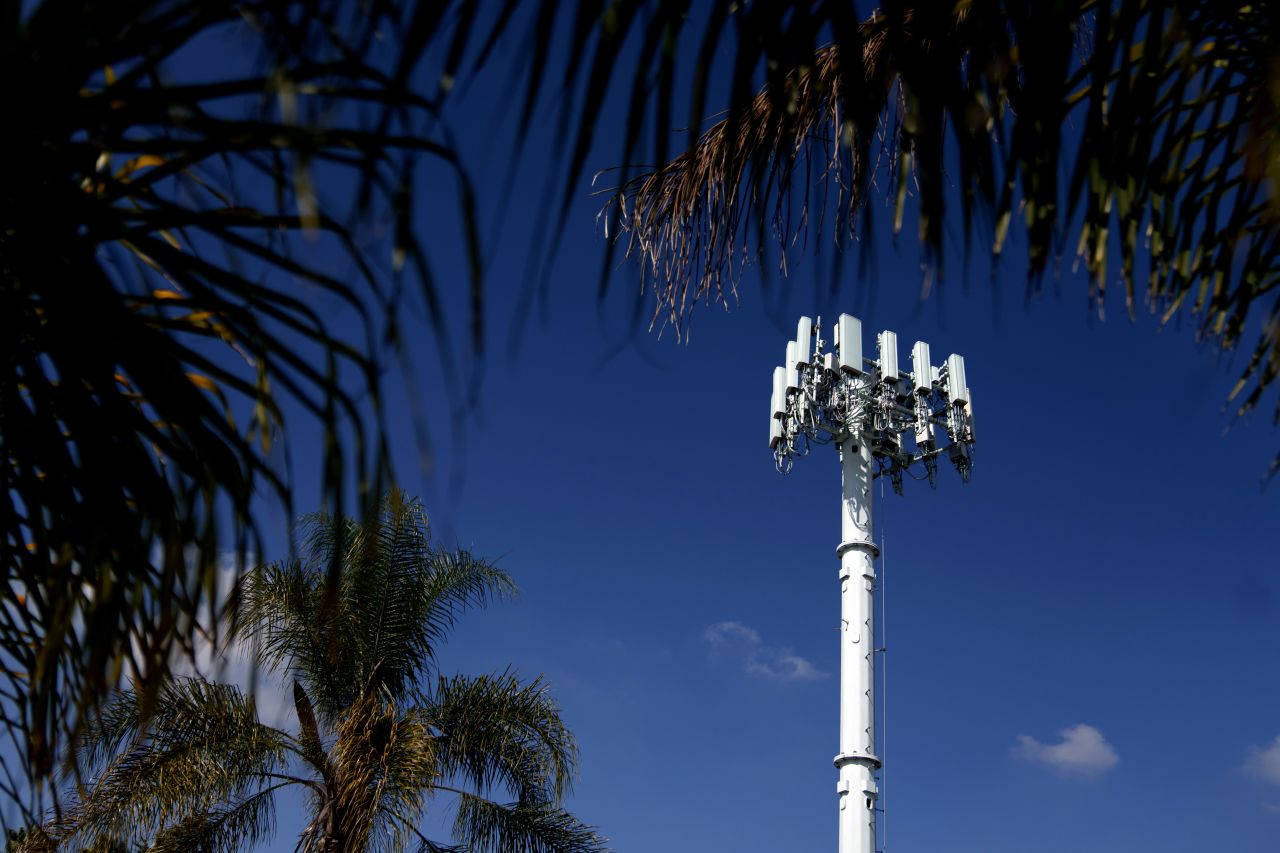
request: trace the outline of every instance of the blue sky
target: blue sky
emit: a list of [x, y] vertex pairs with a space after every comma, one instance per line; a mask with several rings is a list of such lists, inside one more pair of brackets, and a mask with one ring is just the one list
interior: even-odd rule
[[[1234, 425], [1221, 409], [1240, 364], [1196, 343], [1190, 327], [1161, 329], [1144, 313], [1132, 324], [1114, 300], [1105, 324], [1089, 313], [1085, 282], [1067, 269], [1028, 305], [1016, 248], [990, 284], [984, 261], [941, 278], [927, 302], [919, 301], [919, 262], [910, 240], [876, 236], [876, 275], [860, 279], [849, 264], [836, 297], [823, 299], [829, 280], [808, 260], [765, 293], [754, 271], [745, 278], [737, 305], [698, 309], [688, 344], [640, 333], [624, 348], [638, 276], [622, 267], [603, 306], [594, 299], [601, 244], [587, 192], [570, 215], [544, 318], [532, 319], [513, 359], [504, 345], [528, 270], [529, 224], [545, 214], [541, 172], [532, 166], [519, 177], [504, 229], [489, 234], [491, 339], [479, 411], [464, 424], [465, 442], [437, 417], [432, 428], [440, 466], [421, 486], [442, 535], [499, 560], [524, 589], [521, 599], [463, 619], [443, 658], [445, 668], [473, 672], [514, 667], [549, 678], [582, 747], [582, 774], [571, 808], [610, 835], [618, 851], [821, 850], [835, 847], [836, 653], [839, 471], [833, 449], [819, 450], [783, 478], [774, 471], [765, 433], [770, 377], [799, 314], [855, 312], [867, 326], [965, 355], [977, 402], [976, 476], [967, 487], [946, 470], [936, 491], [911, 482], [904, 497], [877, 494], [877, 524], [887, 550], [888, 710], [885, 793], [887, 850], [912, 851], [1272, 851], [1280, 823], [1280, 697], [1273, 674], [1279, 646], [1273, 541], [1280, 491], [1259, 484], [1280, 437], [1262, 417]], [[456, 124], [482, 192], [496, 185], [493, 93], [478, 89]], [[405, 485], [415, 492], [410, 431], [395, 424]], [[443, 274], [460, 281], [462, 267], [447, 249], [438, 254]], [[440, 484], [451, 465], [465, 476], [460, 490]], [[275, 850], [291, 850], [289, 823], [283, 819]], [[450, 210], [442, 205], [438, 227], [447, 248]]]
[[[470, 671], [515, 667], [550, 679], [582, 746], [582, 775], [572, 807], [608, 834], [619, 851], [834, 850], [837, 667], [839, 470], [833, 449], [819, 449], [785, 478], [774, 472], [765, 432], [771, 373], [800, 314], [855, 313], [868, 327], [965, 355], [976, 398], [977, 464], [971, 485], [945, 470], [937, 490], [911, 482], [904, 497], [877, 494], [877, 526], [887, 551], [886, 847], [893, 852], [1273, 850], [1280, 822], [1280, 695], [1273, 674], [1279, 646], [1273, 541], [1280, 491], [1259, 484], [1280, 438], [1263, 417], [1234, 424], [1222, 407], [1242, 363], [1196, 343], [1191, 324], [1162, 328], [1145, 313], [1131, 324], [1114, 298], [1104, 324], [1088, 309], [1085, 280], [1065, 266], [1029, 304], [1017, 246], [991, 280], [984, 258], [962, 276], [958, 258], [923, 303], [914, 241], [875, 234], [876, 273], [863, 278], [847, 263], [836, 297], [811, 257], [765, 289], [752, 270], [731, 309], [700, 307], [687, 345], [641, 333], [620, 352], [639, 278], [633, 265], [621, 267], [602, 306], [594, 298], [601, 243], [586, 185], [568, 223], [544, 318], [532, 321], [513, 360], [504, 344], [527, 272], [528, 226], [547, 214], [541, 170], [532, 164], [518, 179], [504, 229], [490, 233], [492, 337], [479, 414], [467, 423], [462, 449], [437, 428], [439, 456], [466, 474], [461, 492], [435, 487], [431, 508], [449, 537], [499, 559], [524, 588], [521, 600], [465, 619], [450, 645], [446, 665]], [[484, 196], [502, 178], [503, 89], [476, 88], [454, 116]], [[531, 164], [554, 142], [545, 126], [530, 145]], [[610, 138], [591, 166], [615, 162]]]
[[[936, 491], [909, 481], [905, 497], [876, 489], [877, 536], [884, 542], [887, 627], [886, 850], [898, 852], [1272, 851], [1280, 828], [1280, 703], [1275, 540], [1280, 483], [1259, 487], [1280, 437], [1263, 416], [1237, 425], [1221, 409], [1243, 357], [1224, 358], [1195, 341], [1190, 323], [1161, 329], [1146, 313], [1130, 324], [1114, 299], [1104, 324], [1088, 311], [1085, 281], [1068, 266], [1028, 304], [1018, 246], [989, 280], [985, 259], [951, 266], [923, 303], [913, 239], [868, 234], [879, 263], [871, 276], [846, 263], [836, 294], [811, 257], [765, 288], [751, 269], [730, 308], [700, 306], [687, 344], [648, 334], [629, 320], [639, 281], [634, 265], [620, 267], [602, 304], [595, 297], [602, 245], [585, 179], [565, 230], [544, 315], [531, 317], [513, 357], [506, 344], [530, 270], [528, 244], [547, 210], [542, 159], [556, 143], [553, 126], [537, 127], [502, 223], [495, 223], [514, 102], [496, 71], [468, 92], [451, 117], [481, 195], [488, 254], [489, 345], [479, 407], [456, 432], [434, 404], [428, 408], [437, 468], [420, 475], [402, 387], [394, 389], [392, 431], [403, 485], [426, 499], [439, 535], [499, 560], [523, 588], [520, 600], [466, 616], [441, 658], [445, 670], [546, 674], [582, 747], [582, 774], [570, 808], [611, 837], [618, 851], [834, 850], [838, 592], [839, 472], [834, 449], [820, 448], [783, 478], [774, 471], [765, 432], [771, 373], [800, 314], [856, 313], [869, 333], [885, 328], [965, 357], [976, 402], [977, 461], [970, 485], [945, 469]], [[456, 283], [454, 316], [462, 328], [463, 259], [457, 248], [452, 190], [426, 176], [439, 205], [427, 216], [440, 278]], [[429, 335], [406, 308], [429, 402], [442, 399]], [[275, 851], [292, 851], [298, 826], [284, 800]], [[615, 162], [609, 120], [590, 167]], [[304, 432], [295, 436], [298, 468], [306, 468], [311, 445]]]
[[[875, 311], [860, 311], [865, 323], [966, 355], [977, 406], [977, 470], [970, 486], [944, 475], [936, 492], [919, 483], [877, 502], [878, 529], [887, 546], [888, 707], [886, 802], [889, 850], [1009, 851], [1273, 849], [1280, 803], [1280, 761], [1250, 756], [1280, 735], [1272, 667], [1277, 647], [1272, 537], [1279, 497], [1257, 485], [1277, 439], [1262, 419], [1224, 431], [1221, 403], [1235, 376], [1185, 331], [1155, 329], [1152, 321], [1089, 323], [1080, 281], [1023, 309], [1021, 277], [1011, 262], [995, 303], [985, 282], [943, 281], [945, 311], [918, 305], [915, 263], [885, 247]], [[549, 321], [534, 328], [515, 362], [488, 371], [484, 418], [468, 432], [463, 495], [440, 509], [462, 542], [500, 558], [525, 589], [521, 601], [465, 620], [447, 661], [469, 671], [515, 664], [524, 672], [548, 674], [582, 743], [584, 772], [573, 807], [607, 831], [620, 850], [833, 850], [836, 711], [838, 472], [834, 451], [818, 451], [783, 479], [774, 471], [764, 438], [768, 384], [795, 315], [814, 310], [808, 269], [798, 273], [778, 329], [751, 281], [733, 312], [701, 311], [689, 345], [648, 340], [603, 363], [610, 341], [588, 298], [594, 267], [567, 260], [594, 252], [585, 216], [573, 222]], [[520, 271], [515, 257], [493, 271], [495, 285]], [[1053, 748], [1071, 728], [1069, 749]]]

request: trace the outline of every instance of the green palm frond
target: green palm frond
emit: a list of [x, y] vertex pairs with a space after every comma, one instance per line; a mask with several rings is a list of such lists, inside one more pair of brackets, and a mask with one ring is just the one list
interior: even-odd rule
[[441, 677], [425, 704], [432, 727], [439, 732], [439, 761], [442, 775], [463, 779], [484, 795], [501, 786], [527, 800], [561, 800], [570, 790], [577, 761], [577, 746], [545, 684], [540, 678], [524, 684], [511, 672], [494, 675]]
[[[225, 803], [247, 803], [275, 772], [281, 769], [292, 744], [289, 736], [258, 721], [253, 702], [232, 686], [209, 683], [199, 679], [178, 679], [167, 684], [156, 696], [154, 709], [143, 708], [144, 698], [132, 690], [119, 695], [103, 711], [104, 724], [90, 726], [85, 732], [82, 772], [89, 777], [86, 791], [75, 805], [65, 811], [55, 827], [62, 840], [91, 843], [106, 839], [146, 842], [152, 833], [184, 826], [186, 833]], [[266, 820], [260, 807], [228, 816], [222, 825], [228, 833], [248, 832]]]
[[315, 609], [321, 597], [322, 578], [296, 558], [255, 567], [243, 579], [239, 597], [236, 635], [253, 648], [257, 658], [269, 669], [277, 670], [291, 664], [301, 674], [319, 676], [328, 670], [337, 679], [349, 679], [352, 673], [331, 669], [337, 661], [324, 658], [329, 647]]
[[422, 505], [395, 493], [384, 500], [376, 516], [363, 525], [322, 515], [310, 516], [302, 523], [302, 540], [307, 543], [306, 560], [267, 565], [249, 575], [243, 588], [241, 629], [259, 641], [264, 664], [274, 668], [286, 667], [302, 681], [321, 715], [332, 721], [359, 696], [381, 693], [393, 698], [401, 696], [434, 660], [434, 650], [462, 611], [514, 593], [514, 584], [506, 573], [466, 552], [438, 550], [432, 546]]
[[238, 853], [270, 839], [275, 831], [274, 793], [284, 784], [278, 784], [258, 791], [231, 805], [217, 807], [205, 813], [190, 814], [175, 824], [158, 832], [154, 840], [146, 849], [148, 853]]
[[593, 826], [586, 825], [563, 809], [551, 803], [534, 801], [501, 804], [469, 794], [462, 794], [460, 798], [453, 832], [474, 853], [594, 853], [607, 849], [606, 841]]

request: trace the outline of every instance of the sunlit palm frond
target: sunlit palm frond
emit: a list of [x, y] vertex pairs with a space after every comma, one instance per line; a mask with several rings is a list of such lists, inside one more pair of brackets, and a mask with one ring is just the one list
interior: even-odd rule
[[[787, 91], [781, 100], [773, 90], [762, 91], [743, 110], [711, 127], [690, 150], [652, 172], [632, 178], [611, 197], [601, 216], [618, 217], [627, 237], [627, 252], [640, 260], [644, 286], [653, 290], [656, 299], [654, 320], [680, 329], [684, 318], [698, 301], [725, 299], [754, 255], [747, 249], [757, 236], [759, 217], [765, 217], [785, 247], [791, 240], [789, 198], [798, 168], [820, 172], [833, 189], [836, 233], [853, 230], [855, 215], [865, 199], [869, 173], [874, 167], [866, 141], [882, 124], [880, 113], [888, 102], [885, 40], [867, 26], [869, 39], [855, 55], [861, 55], [868, 97], [863, 116], [841, 111], [841, 83], [849, 65], [839, 60], [850, 48], [832, 46], [819, 51], [803, 72], [794, 72], [785, 82]], [[805, 204], [815, 204], [815, 195], [808, 185], [797, 190]]]
[[447, 551], [432, 547], [425, 515], [420, 503], [393, 493], [365, 525], [321, 515], [307, 517], [301, 526], [302, 540], [308, 544], [306, 559], [265, 566], [251, 574], [244, 584], [242, 630], [260, 643], [264, 662], [273, 667], [288, 666], [304, 684], [318, 712], [333, 721], [357, 696], [375, 693], [397, 698], [422, 675], [458, 614], [516, 591], [508, 574], [464, 551]]
[[361, 850], [400, 850], [423, 814], [427, 800], [439, 775], [436, 739], [421, 714], [404, 711], [372, 695], [357, 700], [344, 714], [337, 727], [332, 759], [334, 786], [333, 805], [343, 837]]
[[216, 807], [207, 812], [188, 815], [174, 825], [160, 831], [146, 849], [148, 853], [190, 853], [195, 850], [204, 853], [238, 853], [268, 840], [274, 835], [276, 819], [273, 797], [278, 786], [265, 788], [229, 805]]
[[454, 824], [454, 834], [474, 853], [595, 853], [606, 849], [606, 840], [600, 836], [596, 828], [583, 823], [563, 809], [551, 803], [534, 801], [501, 804], [473, 795], [460, 795], [457, 814]]
[[540, 678], [524, 684], [511, 672], [496, 675], [440, 677], [424, 709], [433, 728], [439, 732], [439, 759], [442, 776], [462, 779], [486, 796], [500, 786], [517, 794], [524, 800], [561, 800], [570, 790], [577, 761], [577, 746], [545, 684]]
[[[135, 691], [124, 692], [104, 709], [105, 725], [87, 728], [84, 749], [84, 793], [53, 825], [61, 840], [92, 844], [108, 838], [146, 842], [154, 832], [182, 829], [177, 837], [187, 837], [200, 825], [231, 838], [252, 835], [270, 822], [264, 805], [245, 806], [283, 764], [291, 745], [287, 735], [258, 721], [253, 701], [231, 686], [214, 684], [198, 679], [176, 679], [156, 694], [154, 708], [144, 708], [144, 698]], [[237, 804], [224, 814], [225, 803]]]
[[29, 827], [16, 830], [10, 830], [7, 836], [5, 853], [57, 853], [57, 842], [39, 827]]

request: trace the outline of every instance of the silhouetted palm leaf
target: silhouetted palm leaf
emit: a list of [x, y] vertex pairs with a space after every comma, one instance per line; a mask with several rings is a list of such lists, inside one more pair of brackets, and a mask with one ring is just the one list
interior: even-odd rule
[[[119, 0], [110, 3], [44, 0], [23, 16], [21, 3], [7, 4], [0, 25], [0, 75], [13, 121], [0, 142], [7, 165], [0, 244], [0, 557], [6, 577], [0, 614], [0, 693], [5, 723], [23, 739], [21, 771], [6, 765], [0, 783], [14, 799], [52, 770], [59, 745], [101, 694], [132, 676], [145, 698], [153, 695], [177, 644], [190, 649], [198, 631], [214, 631], [212, 595], [220, 552], [239, 565], [259, 547], [252, 505], [264, 491], [291, 505], [292, 467], [278, 445], [287, 423], [313, 422], [324, 433], [324, 490], [330, 506], [354, 493], [368, 507], [388, 474], [379, 382], [384, 360], [404, 353], [393, 313], [410, 271], [430, 307], [440, 305], [424, 244], [414, 230], [414, 168], [425, 159], [452, 171], [460, 187], [476, 308], [471, 345], [480, 346], [479, 256], [470, 186], [438, 122], [436, 102], [386, 70], [388, 51], [405, 50], [400, 71], [411, 68], [415, 44], [437, 36], [440, 4], [350, 3], [333, 0]], [[246, 51], [249, 58], [208, 74], [185, 67], [217, 38]], [[447, 373], [454, 370], [444, 317], [434, 307], [430, 319]], [[387, 238], [366, 239], [356, 227], [382, 219], [389, 225]], [[352, 201], [331, 204], [321, 182]]]
[[[1251, 319], [1259, 333], [1234, 394], [1240, 415], [1255, 407], [1280, 372], [1280, 208], [1275, 191], [1280, 171], [1280, 133], [1274, 129], [1280, 94], [1280, 10], [1275, 3], [1224, 4], [1198, 0], [1136, 0], [1033, 3], [968, 0], [954, 4], [887, 2], [861, 24], [852, 21], [849, 3], [748, 4], [712, 15], [694, 81], [695, 129], [712, 69], [708, 49], [726, 21], [737, 25], [728, 117], [693, 139], [685, 153], [637, 176], [626, 166], [603, 213], [613, 234], [620, 227], [656, 297], [654, 321], [679, 327], [696, 302], [726, 300], [746, 264], [759, 259], [772, 239], [785, 273], [790, 247], [813, 226], [840, 244], [860, 233], [870, 238], [877, 195], [889, 195], [895, 232], [913, 215], [932, 277], [943, 267], [945, 220], [962, 223], [966, 252], [972, 244], [974, 221], [988, 221], [991, 257], [999, 258], [1015, 216], [1022, 222], [1029, 254], [1029, 290], [1036, 289], [1054, 259], [1069, 251], [1085, 266], [1100, 313], [1110, 278], [1118, 276], [1131, 315], [1140, 298], [1166, 322], [1181, 312], [1196, 317], [1200, 337], [1228, 350], [1238, 347]], [[753, 96], [747, 86], [763, 62], [766, 86]], [[645, 115], [647, 93], [632, 100], [632, 112]], [[656, 122], [665, 123], [667, 106], [656, 105]], [[629, 134], [626, 163], [637, 141]], [[835, 42], [818, 48], [819, 35]]]

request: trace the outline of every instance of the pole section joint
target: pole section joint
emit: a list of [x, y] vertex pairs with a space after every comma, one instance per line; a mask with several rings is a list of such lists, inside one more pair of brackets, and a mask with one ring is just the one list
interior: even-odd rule
[[856, 550], [860, 550], [870, 555], [871, 560], [877, 559], [880, 553], [879, 548], [873, 542], [867, 541], [853, 541], [849, 542], [842, 542], [837, 546], [836, 551], [837, 557], [841, 558], [850, 551]]

